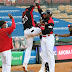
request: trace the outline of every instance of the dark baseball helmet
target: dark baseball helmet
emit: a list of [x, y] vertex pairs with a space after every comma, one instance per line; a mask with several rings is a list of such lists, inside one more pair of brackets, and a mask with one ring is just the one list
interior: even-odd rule
[[52, 16], [52, 11], [50, 10], [45, 10], [47, 11], [43, 14], [50, 15]]
[[43, 14], [50, 15], [52, 16], [52, 11], [50, 10], [45, 10], [47, 11]]

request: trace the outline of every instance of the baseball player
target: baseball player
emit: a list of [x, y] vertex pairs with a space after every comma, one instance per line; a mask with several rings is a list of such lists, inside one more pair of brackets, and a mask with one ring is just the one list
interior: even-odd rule
[[[45, 71], [47, 72], [51, 71], [49, 72], [54, 72], [55, 70], [55, 62], [53, 49], [54, 47], [55, 39], [54, 41], [53, 30], [54, 22], [51, 16], [52, 16], [52, 11], [48, 10], [46, 10], [45, 14], [40, 7], [39, 3], [37, 6], [38, 8], [39, 13], [41, 14], [42, 20], [42, 22], [46, 25], [44, 27], [42, 26], [38, 26], [40, 27], [42, 31], [42, 34], [41, 47], [43, 55], [43, 60], [45, 64]], [[44, 72], [44, 69], [43, 69], [41, 70], [40, 71], [40, 72]], [[49, 66], [48, 67], [48, 65], [49, 65]]]
[[15, 22], [13, 16], [10, 14], [8, 14], [10, 18], [11, 20], [12, 18], [12, 23], [11, 27], [6, 28], [6, 22], [3, 20], [0, 21], [0, 28], [1, 26], [0, 33], [0, 54], [2, 61], [2, 72], [10, 72], [11, 70], [11, 49], [13, 48], [12, 45], [12, 39], [11, 34], [15, 28], [16, 26], [15, 27]]
[[33, 17], [33, 13], [32, 15], [33, 10], [37, 4], [38, 3], [35, 3], [28, 8], [25, 8], [27, 9], [23, 12], [22, 17], [22, 21], [24, 29], [24, 33], [27, 45], [27, 49], [26, 50], [24, 59], [23, 66], [24, 71], [28, 72], [26, 71], [28, 71], [27, 66], [28, 63], [30, 58], [32, 46], [33, 44], [33, 40], [34, 36], [40, 35], [41, 33], [41, 29], [39, 27], [35, 27], [35, 23]]
[[72, 24], [70, 24], [68, 25], [69, 31], [71, 33], [67, 34], [59, 35], [60, 34], [55, 34], [55, 36], [66, 37], [72, 36]]

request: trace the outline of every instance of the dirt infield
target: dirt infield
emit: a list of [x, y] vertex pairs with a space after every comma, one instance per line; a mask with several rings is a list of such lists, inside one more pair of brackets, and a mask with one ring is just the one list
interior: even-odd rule
[[[65, 62], [61, 63], [56, 63], [55, 68], [55, 72], [72, 72], [71, 69], [72, 71], [72, 62]], [[41, 66], [41, 64], [31, 64], [29, 65], [28, 66], [28, 70], [31, 71], [38, 72]], [[14, 71], [23, 71], [22, 66], [12, 66], [11, 70]], [[0, 68], [0, 72], [1, 72], [2, 68]]]

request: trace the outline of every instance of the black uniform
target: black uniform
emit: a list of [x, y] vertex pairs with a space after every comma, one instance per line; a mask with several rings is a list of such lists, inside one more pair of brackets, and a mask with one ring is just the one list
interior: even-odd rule
[[28, 28], [30, 29], [32, 26], [36, 26], [35, 25], [32, 12], [33, 12], [34, 6], [32, 5], [24, 11], [22, 15], [22, 19], [24, 30]]
[[42, 22], [45, 24], [45, 28], [41, 27], [42, 31], [43, 36], [44, 35], [48, 34], [52, 34], [53, 32], [54, 21], [53, 21], [52, 17], [48, 18], [44, 18], [44, 15], [42, 10], [40, 9], [38, 9], [39, 13], [40, 13], [42, 18]]

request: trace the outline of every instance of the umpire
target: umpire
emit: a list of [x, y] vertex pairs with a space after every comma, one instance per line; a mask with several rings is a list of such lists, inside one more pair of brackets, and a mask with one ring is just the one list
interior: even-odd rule
[[12, 19], [12, 26], [7, 28], [6, 27], [6, 23], [8, 23], [3, 20], [0, 21], [0, 28], [1, 26], [0, 33], [0, 54], [2, 61], [2, 72], [10, 72], [11, 70], [11, 49], [13, 48], [12, 45], [12, 39], [11, 34], [15, 28], [16, 26], [15, 27], [15, 22], [13, 16], [10, 14], [8, 14], [10, 19]]
[[[42, 57], [45, 64], [45, 69], [43, 68], [41, 68], [39, 72], [44, 72], [44, 70], [47, 72], [54, 72], [55, 70], [55, 62], [53, 49], [54, 47], [55, 39], [54, 41], [53, 30], [54, 22], [51, 16], [52, 16], [52, 11], [48, 10], [46, 10], [45, 14], [40, 7], [39, 3], [37, 6], [38, 8], [39, 13], [41, 14], [42, 20], [42, 22], [46, 25], [44, 27], [40, 25], [38, 26], [40, 27], [42, 31], [42, 34], [41, 47], [43, 55], [43, 57]], [[48, 66], [49, 64], [49, 68]]]

